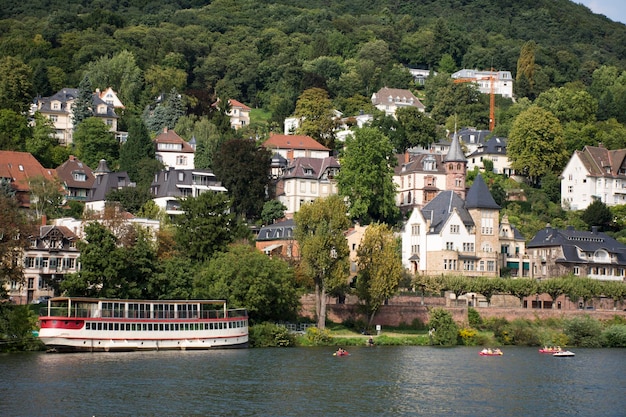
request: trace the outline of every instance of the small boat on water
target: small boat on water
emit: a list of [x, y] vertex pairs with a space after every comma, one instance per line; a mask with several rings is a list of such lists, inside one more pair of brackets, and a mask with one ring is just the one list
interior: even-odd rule
[[503, 352], [499, 349], [484, 349], [478, 353], [481, 356], [502, 356], [503, 354]]
[[335, 356], [349, 356], [349, 352], [345, 350], [341, 349], [340, 349], [332, 354]]
[[47, 306], [41, 309], [39, 320], [40, 326], [38, 337], [51, 351], [61, 352], [72, 351], [96, 351], [177, 350], [248, 347], [248, 315], [246, 309], [227, 309], [225, 300], [138, 300], [104, 299], [73, 297], [56, 297], [48, 300]]
[[553, 356], [556, 357], [571, 357], [575, 356], [575, 353], [570, 351], [562, 351], [554, 353], [553, 352]]
[[549, 354], [553, 354], [559, 352], [560, 352], [563, 350], [559, 347], [545, 347], [540, 349], [539, 348], [539, 353]]

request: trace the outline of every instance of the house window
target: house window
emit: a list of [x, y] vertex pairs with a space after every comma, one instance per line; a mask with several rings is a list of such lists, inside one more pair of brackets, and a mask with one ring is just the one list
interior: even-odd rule
[[492, 272], [496, 271], [495, 270], [495, 261], [487, 261], [487, 271]]
[[463, 270], [468, 271], [474, 271], [475, 269], [475, 261], [473, 260], [464, 260], [463, 263]]
[[420, 233], [420, 225], [418, 224], [413, 224], [411, 228], [412, 235], [419, 235]]
[[573, 193], [573, 187], [571, 184], [569, 187], [568, 185], [568, 189], [567, 192], [569, 193]]
[[463, 251], [466, 252], [474, 252], [474, 243], [463, 243]]
[[49, 118], [50, 121], [54, 123], [56, 123], [58, 120], [58, 116], [56, 115], [50, 115]]
[[52, 105], [52, 108], [55, 110], [59, 110], [60, 108], [60, 103], [56, 102], [55, 101]]
[[73, 174], [73, 178], [75, 181], [79, 181], [82, 182], [86, 181], [86, 174], [81, 172], [74, 172]]
[[446, 250], [454, 250], [454, 246], [453, 242], [446, 242]]
[[112, 126], [113, 124], [113, 120], [111, 119], [106, 119], [106, 125], [108, 126]]
[[459, 225], [451, 225], [450, 228], [450, 233], [455, 234], [459, 234], [460, 229]]
[[34, 268], [35, 264], [35, 258], [31, 257], [27, 257], [25, 260], [25, 265], [24, 263], [25, 268]]
[[444, 259], [444, 270], [456, 270], [457, 268], [457, 260], [455, 259]]
[[411, 254], [419, 254], [420, 248], [420, 246], [418, 245], [412, 245], [411, 248]]
[[187, 158], [188, 157], [179, 155], [176, 159], [176, 164], [179, 165], [183, 165], [183, 166], [187, 165]]

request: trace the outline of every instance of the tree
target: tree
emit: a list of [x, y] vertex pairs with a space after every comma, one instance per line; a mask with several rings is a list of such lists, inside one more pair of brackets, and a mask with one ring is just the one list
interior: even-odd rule
[[75, 129], [87, 118], [93, 117], [93, 89], [89, 78], [86, 74], [79, 83], [78, 92], [78, 96], [74, 101], [72, 108], [72, 121]]
[[264, 225], [268, 225], [274, 223], [275, 221], [284, 217], [284, 212], [288, 209], [284, 204], [277, 200], [268, 200], [263, 206], [261, 217]]
[[194, 261], [205, 261], [218, 252], [223, 251], [233, 239], [234, 217], [230, 212], [230, 202], [226, 195], [209, 191], [203, 193], [196, 197], [189, 197], [180, 201], [182, 213], [174, 218], [174, 222], [176, 226], [175, 239], [180, 253]]
[[119, 289], [123, 276], [123, 272], [126, 266], [126, 259], [117, 244], [117, 237], [103, 225], [98, 222], [91, 222], [85, 228], [85, 241], [79, 241], [77, 245], [81, 253], [79, 259], [81, 266], [80, 272], [67, 275], [61, 283], [61, 289], [71, 296], [81, 296], [114, 298], [121, 297]]
[[537, 46], [535, 42], [531, 40], [526, 42], [521, 48], [519, 57], [517, 62], [516, 81], [516, 95], [519, 97], [527, 97], [533, 101], [536, 96], [534, 91], [535, 83], [535, 55]]
[[595, 122], [598, 105], [597, 100], [581, 87], [577, 88], [573, 86], [568, 87], [552, 88], [543, 92], [535, 99], [535, 104], [548, 110], [564, 124], [570, 122], [579, 122], [585, 124]]
[[264, 202], [267, 198], [266, 194], [270, 181], [269, 175], [271, 159], [271, 153], [263, 147], [258, 147], [255, 142], [247, 139], [231, 139], [223, 144], [218, 151], [213, 162], [213, 169], [217, 177], [228, 191], [232, 199], [232, 208], [236, 214], [246, 219], [256, 219], [260, 217]]
[[505, 291], [506, 291], [520, 299], [520, 307], [523, 307], [523, 298], [533, 295], [537, 293], [537, 284], [534, 279], [522, 278], [518, 278], [516, 279], [510, 279], [505, 281]]
[[296, 133], [310, 136], [328, 148], [334, 149], [334, 130], [336, 126], [333, 104], [326, 91], [320, 88], [311, 88], [303, 92], [297, 100], [295, 112], [294, 116], [301, 120], [301, 124]]
[[552, 303], [552, 308], [554, 309], [556, 305], [556, 299], [561, 295], [565, 294], [568, 288], [568, 282], [564, 278], [561, 277], [557, 278], [553, 278], [542, 281], [539, 283], [537, 293], [540, 294], [546, 293], [551, 297]]
[[159, 132], [166, 127], [172, 129], [174, 128], [179, 118], [185, 114], [185, 109], [180, 95], [174, 87], [169, 94], [162, 94], [162, 100], [156, 106], [152, 107], [148, 106], [145, 110], [142, 117], [147, 128], [154, 133]]
[[50, 218], [56, 218], [59, 214], [64, 201], [64, 194], [62, 191], [63, 187], [58, 178], [54, 177], [49, 179], [42, 176], [37, 176], [29, 179], [29, 186], [31, 193], [31, 208], [35, 208], [35, 213], [38, 219], [39, 218], [44, 215]]
[[540, 184], [540, 178], [550, 172], [558, 174], [566, 164], [569, 158], [566, 151], [562, 133], [562, 129], [559, 120], [547, 110], [534, 105], [518, 115], [514, 122], [509, 135], [509, 140], [507, 148], [507, 155], [511, 162], [512, 167], [518, 172], [528, 176], [531, 183], [536, 186]]
[[33, 98], [32, 69], [17, 58], [10, 56], [4, 56], [0, 61], [0, 109], [4, 109], [11, 110], [17, 113], [26, 113], [29, 109]]
[[34, 116], [34, 125], [32, 129], [32, 135], [26, 138], [25, 145], [26, 151], [30, 153], [46, 168], [53, 168], [59, 165], [55, 159], [54, 149], [58, 146], [58, 139], [54, 136], [55, 132], [53, 123], [38, 112]]
[[228, 251], [217, 255], [209, 261], [208, 265], [199, 272], [198, 278], [194, 283], [194, 295], [199, 298], [210, 299], [226, 299], [230, 305], [237, 307], [246, 307], [253, 323], [284, 321], [296, 319], [299, 300], [295, 280], [294, 272], [284, 260], [269, 257], [262, 252], [248, 245], [236, 244], [229, 247]]
[[364, 224], [378, 221], [392, 224], [399, 217], [399, 211], [395, 203], [395, 187], [393, 181], [393, 168], [396, 163], [392, 145], [387, 137], [374, 127], [355, 130], [355, 134], [347, 137], [345, 147], [340, 157], [341, 170], [337, 177], [338, 190], [340, 195], [348, 199], [350, 216]]
[[16, 199], [4, 192], [0, 192], [0, 227], [0, 298], [4, 298], [6, 289], [5, 285], [13, 281], [21, 284], [24, 279], [21, 262], [15, 262], [16, 259], [22, 259], [23, 251], [28, 245], [28, 237], [31, 232], [23, 212], [20, 209]]
[[24, 151], [26, 141], [32, 136], [32, 129], [29, 127], [27, 118], [25, 116], [10, 109], [0, 109], [0, 149], [4, 150], [19, 151]]
[[132, 181], [138, 182], [139, 163], [144, 159], [154, 159], [155, 155], [155, 149], [146, 126], [140, 118], [135, 117], [130, 120], [128, 131], [128, 137], [126, 141], [121, 147], [119, 152], [120, 154], [119, 160], [120, 170], [127, 172]]
[[300, 248], [302, 268], [305, 274], [313, 280], [316, 306], [317, 326], [320, 330], [325, 328], [326, 314], [326, 292], [332, 292], [335, 288], [345, 286], [349, 270], [349, 250], [344, 232], [350, 227], [350, 222], [345, 214], [347, 210], [342, 198], [336, 195], [316, 200], [303, 206], [294, 216], [296, 226], [294, 234]]
[[97, 167], [100, 160], [105, 159], [111, 166], [117, 162], [119, 153], [119, 145], [113, 133], [109, 131], [109, 127], [98, 118], [94, 117], [89, 117], [82, 122], [76, 129], [73, 136], [77, 157], [90, 167]]
[[608, 206], [599, 199], [593, 199], [593, 202], [583, 211], [581, 218], [588, 226], [590, 229], [594, 226], [599, 226], [604, 231], [610, 230], [613, 222], [613, 216]]
[[399, 243], [390, 227], [380, 223], [368, 225], [357, 251], [357, 261], [358, 269], [356, 291], [359, 298], [364, 304], [369, 317], [368, 326], [371, 326], [376, 313], [387, 299], [397, 292], [403, 269], [400, 253]]
[[127, 107], [138, 103], [142, 85], [142, 70], [137, 66], [134, 54], [127, 50], [123, 50], [111, 56], [102, 56], [98, 60], [90, 62], [87, 66], [86, 74], [91, 81], [92, 85], [103, 90], [110, 87], [118, 93], [118, 97]]
[[417, 108], [411, 106], [399, 108], [396, 112], [397, 119], [402, 128], [404, 139], [403, 143], [398, 144], [394, 143], [395, 148], [398, 153], [402, 153], [408, 148], [418, 146], [427, 149], [437, 138], [437, 126], [435, 121]]
[[458, 327], [454, 321], [450, 312], [442, 308], [435, 308], [430, 311], [430, 319], [428, 324], [431, 331], [431, 344], [439, 346], [453, 346], [457, 344], [458, 332]]
[[118, 202], [123, 210], [136, 215], [143, 206], [153, 197], [148, 187], [124, 187], [117, 189], [111, 189], [106, 196], [106, 202]]

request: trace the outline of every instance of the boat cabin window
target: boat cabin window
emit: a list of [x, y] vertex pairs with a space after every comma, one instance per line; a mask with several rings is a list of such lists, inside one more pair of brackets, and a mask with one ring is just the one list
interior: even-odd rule
[[169, 304], [154, 304], [154, 310], [156, 318], [174, 318], [175, 309], [175, 305]]

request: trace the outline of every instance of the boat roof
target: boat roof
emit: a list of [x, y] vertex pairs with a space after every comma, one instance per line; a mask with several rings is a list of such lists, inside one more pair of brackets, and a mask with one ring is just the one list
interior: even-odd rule
[[66, 301], [91, 303], [106, 302], [123, 302], [140, 303], [163, 304], [226, 304], [226, 300], [189, 300], [156, 300], [134, 299], [123, 299], [103, 298], [81, 297], [68, 297], [65, 296], [61, 297], [55, 297], [50, 299], [51, 302], [61, 302]]

